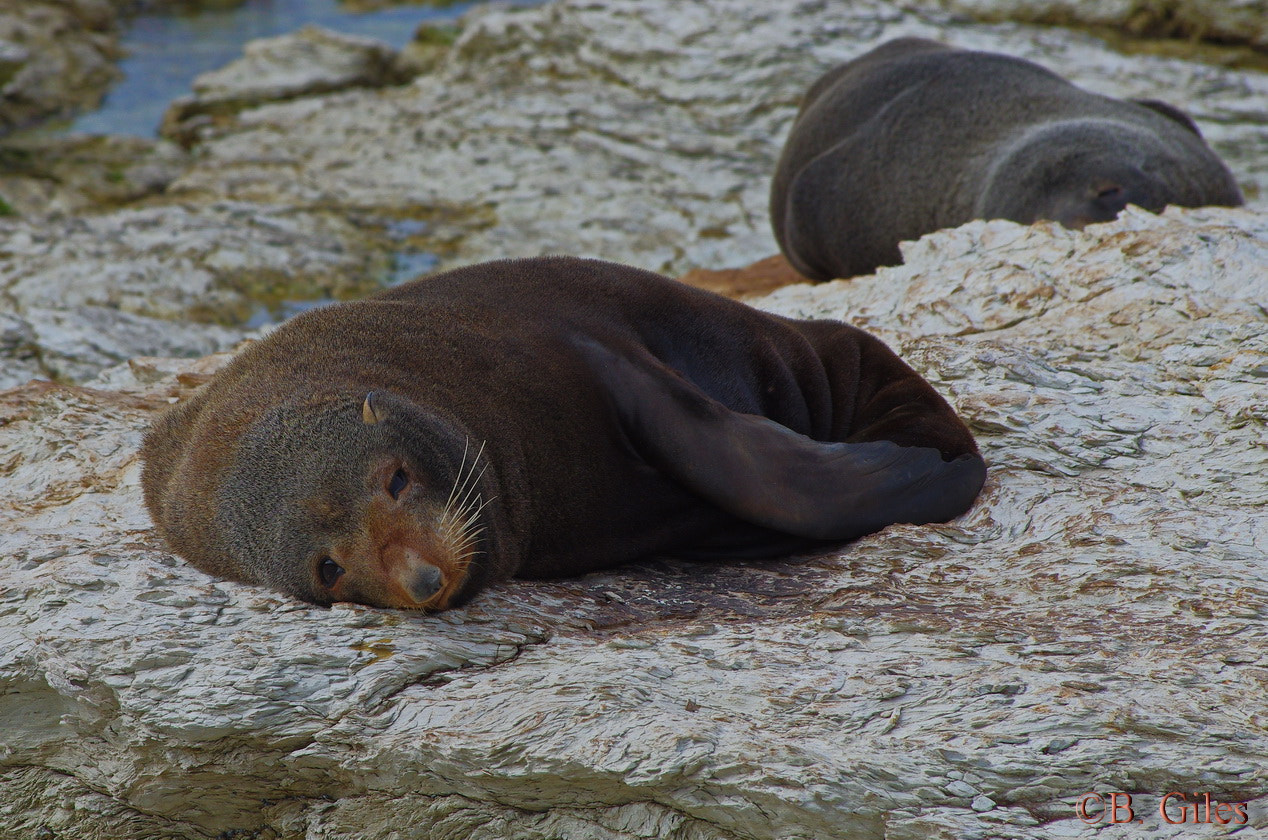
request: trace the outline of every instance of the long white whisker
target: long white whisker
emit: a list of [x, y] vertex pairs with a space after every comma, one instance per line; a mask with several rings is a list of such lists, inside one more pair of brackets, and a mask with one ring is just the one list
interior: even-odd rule
[[[464, 476], [462, 469], [460, 469], [457, 483], [459, 486], [459, 495], [466, 489], [473, 473], [476, 465], [479, 461], [484, 449], [484, 443], [482, 442], [474, 457], [471, 459], [469, 468]], [[463, 468], [468, 465], [464, 457]]]
[[444, 507], [447, 510], [454, 500], [458, 490], [459, 482], [466, 464], [466, 460], [469, 447], [469, 438], [464, 437], [464, 450], [453, 486]]
[[472, 493], [478, 486], [479, 482], [483, 477], [487, 469], [487, 463], [481, 467], [478, 476], [475, 471], [475, 467], [479, 460], [484, 450], [483, 442], [473, 461], [471, 469], [463, 483], [463, 490], [460, 491], [460, 500], [456, 503], [459, 510], [465, 508]]
[[465, 569], [481, 551], [479, 544], [486, 529], [479, 521], [480, 514], [496, 497], [485, 498], [480, 489], [480, 484], [488, 469], [488, 463], [480, 463], [488, 441], [481, 443], [473, 457], [470, 448], [470, 438], [464, 440], [464, 451], [448, 497], [440, 512], [435, 525], [435, 531], [447, 549], [450, 563], [457, 569]]
[[468, 517], [469, 521], [474, 521], [487, 505], [496, 499], [496, 495], [487, 499], [482, 499], [479, 495], [476, 499], [481, 499], [479, 505], [469, 512]]

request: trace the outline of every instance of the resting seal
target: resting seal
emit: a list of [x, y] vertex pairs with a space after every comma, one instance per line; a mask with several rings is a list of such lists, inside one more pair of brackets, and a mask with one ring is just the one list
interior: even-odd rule
[[798, 272], [816, 281], [853, 276], [902, 262], [897, 243], [978, 218], [1003, 218], [1026, 224], [1045, 218], [1073, 228], [1114, 219], [1129, 202], [1158, 213], [1166, 206], [1241, 205], [1244, 200], [1230, 172], [1203, 140], [1195, 124], [1181, 110], [1154, 100], [1122, 101], [1084, 91], [1034, 63], [1004, 55], [956, 49], [927, 40], [906, 38], [889, 42], [826, 73], [807, 92], [776, 169], [771, 192], [771, 221], [781, 249]]
[[635, 268], [572, 257], [490, 262], [439, 274], [373, 296], [301, 314], [246, 349], [191, 398], [160, 417], [145, 438], [143, 486], [149, 512], [172, 549], [211, 574], [267, 586], [311, 602], [355, 601], [378, 606], [439, 609], [464, 602], [490, 582], [514, 575], [536, 577], [575, 574], [661, 554], [688, 558], [772, 556], [830, 541], [847, 541], [894, 523], [944, 521], [966, 511], [984, 482], [985, 467], [967, 428], [934, 389], [875, 338], [840, 322], [783, 319]]

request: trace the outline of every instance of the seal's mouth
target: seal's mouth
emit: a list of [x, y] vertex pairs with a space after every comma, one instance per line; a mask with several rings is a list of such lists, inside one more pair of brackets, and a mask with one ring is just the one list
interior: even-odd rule
[[422, 610], [436, 610], [445, 608], [449, 603], [446, 594], [452, 574], [447, 575], [442, 566], [449, 566], [433, 557], [436, 562], [429, 562], [422, 553], [408, 546], [389, 546], [382, 554], [387, 585], [387, 606], [401, 609]]

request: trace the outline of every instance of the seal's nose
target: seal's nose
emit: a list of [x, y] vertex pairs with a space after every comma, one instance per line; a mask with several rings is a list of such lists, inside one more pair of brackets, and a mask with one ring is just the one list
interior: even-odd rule
[[416, 602], [422, 604], [435, 595], [443, 587], [443, 576], [439, 569], [431, 564], [423, 563], [414, 574], [408, 585], [410, 594]]

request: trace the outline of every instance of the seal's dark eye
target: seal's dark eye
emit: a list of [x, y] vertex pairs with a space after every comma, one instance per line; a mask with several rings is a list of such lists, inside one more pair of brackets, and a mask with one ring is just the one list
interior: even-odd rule
[[398, 469], [391, 478], [388, 485], [388, 491], [394, 499], [398, 499], [400, 494], [409, 485], [409, 479], [403, 469]]
[[333, 587], [338, 580], [346, 571], [330, 558], [326, 557], [320, 560], [318, 566], [318, 574], [322, 584], [328, 588]]

